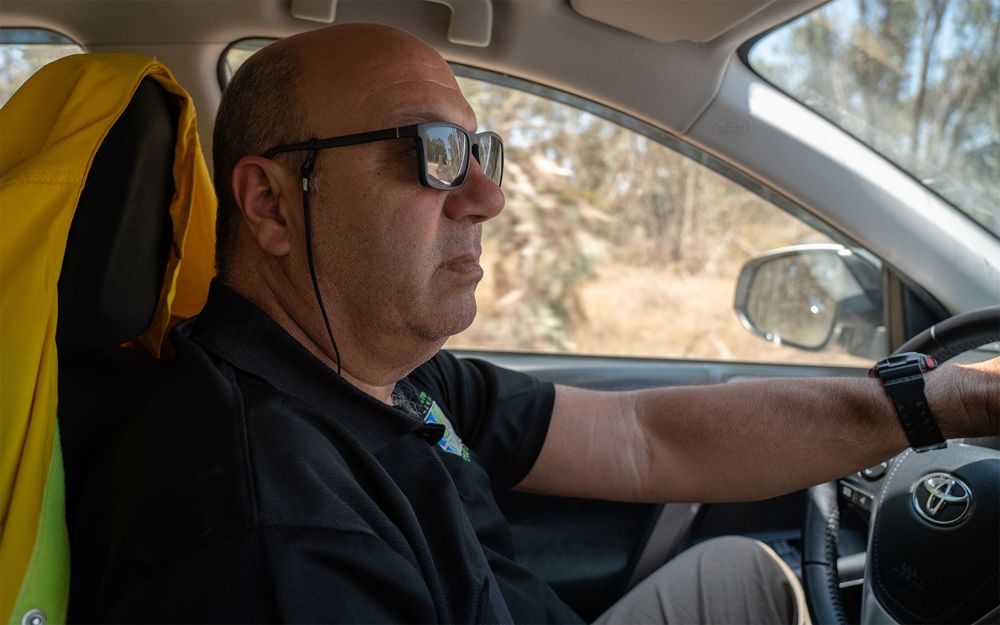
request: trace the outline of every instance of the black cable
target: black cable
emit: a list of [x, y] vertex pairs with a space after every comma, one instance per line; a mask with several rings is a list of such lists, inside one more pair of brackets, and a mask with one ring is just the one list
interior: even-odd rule
[[316, 150], [314, 146], [316, 140], [311, 140], [309, 149], [301, 170], [302, 178], [303, 204], [303, 213], [305, 225], [305, 238], [308, 266], [313, 287], [326, 329], [332, 345], [336, 359], [337, 369], [337, 374], [341, 376], [341, 358], [338, 346], [334, 338], [318, 283], [313, 257], [313, 249], [311, 227], [311, 216], [309, 204], [310, 180], [315, 158]]

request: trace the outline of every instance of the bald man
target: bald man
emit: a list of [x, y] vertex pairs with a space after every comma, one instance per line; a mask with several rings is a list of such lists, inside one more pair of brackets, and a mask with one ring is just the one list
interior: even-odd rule
[[[249, 60], [228, 86], [217, 116], [214, 149], [219, 201], [218, 276], [203, 313], [175, 331], [176, 367], [162, 393], [123, 435], [103, 473], [87, 514], [92, 545], [75, 552], [88, 568], [74, 579], [74, 613], [83, 620], [202, 622], [579, 622], [579, 618], [540, 579], [515, 561], [509, 528], [493, 497], [504, 490], [638, 502], [749, 500], [782, 494], [871, 466], [907, 447], [906, 437], [878, 379], [787, 380], [616, 393], [553, 386], [476, 360], [459, 360], [439, 350], [449, 336], [466, 328], [475, 316], [482, 224], [502, 211], [502, 140], [482, 130], [446, 63], [434, 50], [406, 33], [378, 26], [348, 24], [276, 42]], [[722, 539], [683, 554], [602, 615], [602, 622], [805, 622], [799, 584], [772, 551], [749, 539]], [[926, 375], [928, 399], [947, 437], [996, 431], [998, 364], [941, 368]]]

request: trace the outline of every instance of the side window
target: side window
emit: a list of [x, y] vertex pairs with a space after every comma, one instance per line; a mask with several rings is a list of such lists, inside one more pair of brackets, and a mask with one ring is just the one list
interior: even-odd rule
[[220, 87], [224, 89], [239, 68], [254, 54], [276, 40], [269, 38], [246, 38], [231, 43], [224, 51], [220, 57], [217, 70]]
[[[588, 102], [504, 77], [505, 86], [467, 76], [490, 77], [484, 72], [458, 67], [460, 85], [477, 113], [480, 129], [495, 130], [505, 137], [504, 213], [485, 225], [482, 263], [487, 275], [478, 288], [479, 315], [471, 327], [447, 343], [452, 348], [500, 349], [719, 360], [866, 364], [883, 349], [879, 263], [852, 253], [786, 200], [668, 136]], [[856, 315], [841, 314], [846, 301], [864, 292], [874, 297], [866, 300], [869, 325], [859, 330]], [[862, 263], [866, 292], [838, 264], [838, 255]], [[739, 311], [734, 308], [738, 283], [745, 299]], [[803, 246], [769, 255], [764, 253], [791, 246]], [[777, 320], [782, 334], [767, 328]]]
[[35, 28], [0, 28], [0, 106], [6, 103], [17, 90], [36, 70], [49, 63], [62, 57], [83, 52], [80, 46], [68, 38], [52, 31]]

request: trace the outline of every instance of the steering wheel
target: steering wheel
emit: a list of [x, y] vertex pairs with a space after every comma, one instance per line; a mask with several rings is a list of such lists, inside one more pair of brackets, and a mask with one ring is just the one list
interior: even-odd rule
[[[842, 490], [871, 510], [862, 599], [861, 625], [880, 623], [952, 623], [995, 622], [1000, 606], [1000, 451], [954, 442], [944, 449], [917, 454], [908, 449], [885, 463], [884, 475], [849, 476], [839, 481], [817, 485], [808, 490], [803, 538], [803, 580], [812, 620], [817, 625], [844, 625], [847, 621], [841, 601], [837, 568], [839, 523], [838, 493]], [[922, 332], [899, 347], [894, 353], [917, 351], [933, 357], [941, 363], [965, 351], [1000, 340], [1000, 305], [956, 315]]]

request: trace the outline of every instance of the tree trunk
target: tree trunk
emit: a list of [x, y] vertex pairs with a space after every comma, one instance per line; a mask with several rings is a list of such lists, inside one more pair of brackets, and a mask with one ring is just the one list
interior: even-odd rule
[[920, 139], [920, 128], [926, 96], [928, 74], [931, 54], [933, 50], [933, 45], [940, 30], [947, 5], [947, 0], [933, 0], [931, 7], [925, 16], [924, 23], [918, 90], [915, 100], [912, 120], [911, 143], [911, 153], [915, 159], [919, 157]]

